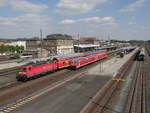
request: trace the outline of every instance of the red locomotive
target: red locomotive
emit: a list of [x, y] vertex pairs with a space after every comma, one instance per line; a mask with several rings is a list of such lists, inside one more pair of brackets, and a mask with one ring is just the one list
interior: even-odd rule
[[28, 63], [30, 64], [24, 65], [19, 67], [19, 72], [16, 78], [17, 78], [18, 81], [25, 81], [31, 78], [35, 78], [40, 76], [49, 72], [53, 72], [53, 71], [57, 70], [57, 65], [56, 61], [48, 60], [49, 61], [40, 62], [32, 63], [34, 62]]
[[60, 69], [70, 67], [68, 68], [77, 69], [84, 66], [85, 65], [86, 65], [99, 60], [107, 57], [108, 54], [107, 51], [99, 51], [95, 52], [85, 53], [81, 55], [68, 57], [64, 58], [53, 58], [53, 60], [50, 59], [46, 61], [42, 61], [34, 63], [33, 62], [19, 67], [19, 71], [17, 76], [16, 77], [17, 80], [20, 81], [25, 81], [31, 78], [35, 78], [50, 72], [53, 72]]

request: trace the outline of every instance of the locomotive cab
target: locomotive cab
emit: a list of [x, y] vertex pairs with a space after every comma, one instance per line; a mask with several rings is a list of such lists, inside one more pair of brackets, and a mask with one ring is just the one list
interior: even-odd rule
[[31, 66], [21, 66], [20, 68], [19, 66], [18, 76], [17, 74], [16, 78], [19, 82], [21, 80], [22, 81], [26, 81], [28, 78], [27, 77], [31, 70], [32, 69]]

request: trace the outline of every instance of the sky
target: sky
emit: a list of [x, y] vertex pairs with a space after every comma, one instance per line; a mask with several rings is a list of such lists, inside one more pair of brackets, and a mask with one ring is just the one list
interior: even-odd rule
[[108, 36], [110, 39], [127, 40], [150, 40], [150, 0], [0, 0], [0, 38], [31, 38], [35, 36], [40, 36], [40, 29], [42, 29], [43, 37], [50, 34], [57, 33], [67, 34], [71, 35], [75, 37], [79, 35], [81, 37], [85, 36], [86, 37], [96, 37], [99, 39], [108, 39]]

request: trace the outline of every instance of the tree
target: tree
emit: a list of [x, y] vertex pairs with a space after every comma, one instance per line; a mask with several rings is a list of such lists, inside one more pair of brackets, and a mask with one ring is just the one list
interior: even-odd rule
[[1, 45], [0, 48], [0, 53], [13, 52], [17, 51], [18, 52], [25, 49], [24, 48], [23, 46], [15, 46], [5, 45]]

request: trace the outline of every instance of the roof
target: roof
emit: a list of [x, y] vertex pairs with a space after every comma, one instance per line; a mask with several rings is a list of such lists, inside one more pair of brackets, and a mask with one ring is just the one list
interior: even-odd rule
[[47, 38], [43, 39], [46, 40], [73, 40], [72, 37], [72, 36], [64, 34], [65, 35], [61, 34], [51, 34], [53, 35], [48, 35]]
[[75, 54], [62, 55], [62, 56], [59, 55], [52, 57], [58, 59], [64, 58], [66, 59], [70, 58], [77, 57], [83, 54], [84, 53], [73, 53]]
[[84, 48], [95, 47], [99, 47], [99, 45], [91, 44], [84, 44], [80, 45], [74, 45], [75, 47]]
[[53, 60], [49, 59], [45, 61], [38, 61], [34, 62], [32, 61], [24, 65], [21, 66], [33, 66], [45, 64], [52, 62], [52, 61]]
[[26, 39], [26, 41], [40, 41], [39, 37], [32, 37], [34, 38]]
[[88, 59], [85, 57], [80, 57], [73, 59], [75, 61], [84, 59]]
[[79, 39], [82, 40], [87, 41], [96, 40], [96, 37], [83, 37]]
[[135, 49], [135, 47], [129, 46], [130, 47], [125, 47], [122, 49], [126, 50]]

